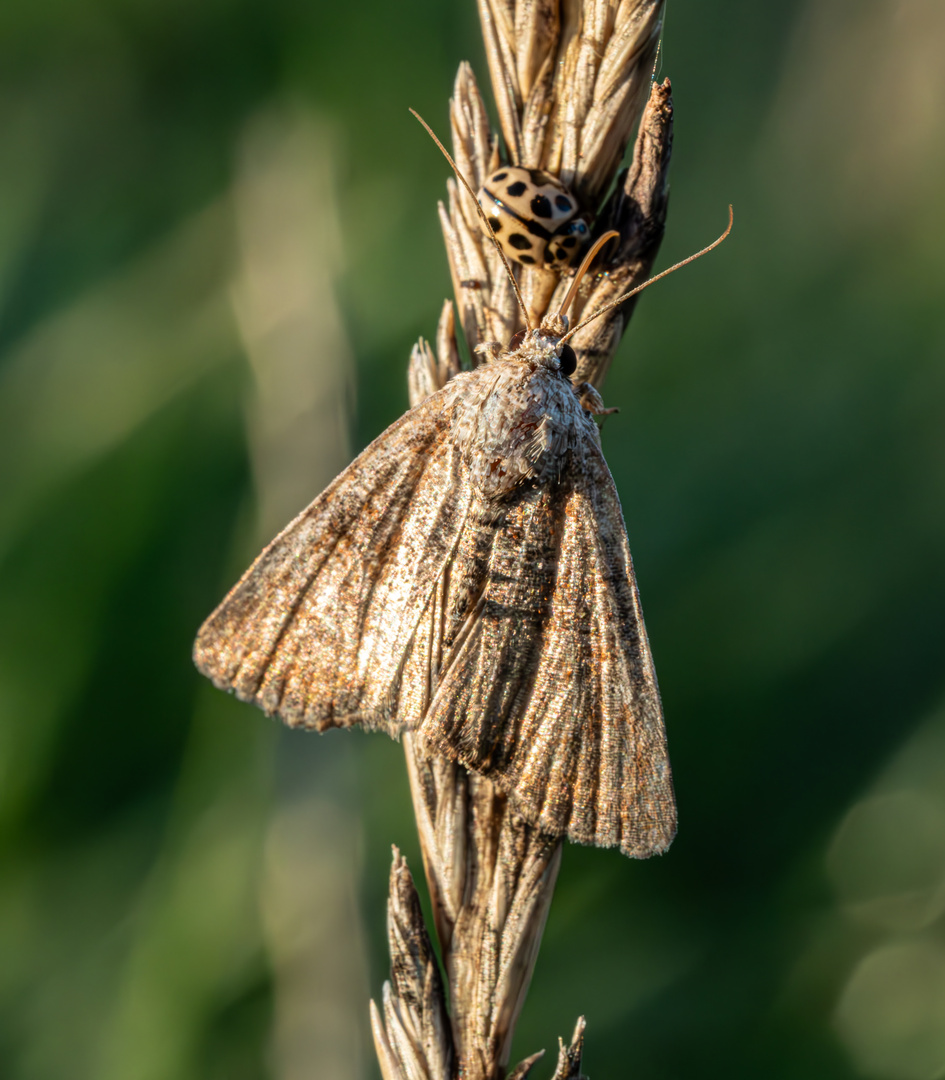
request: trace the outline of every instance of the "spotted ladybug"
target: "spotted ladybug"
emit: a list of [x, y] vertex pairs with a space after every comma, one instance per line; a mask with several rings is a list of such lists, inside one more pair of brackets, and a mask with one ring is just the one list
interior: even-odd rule
[[504, 166], [496, 171], [479, 190], [477, 197], [500, 245], [508, 258], [524, 265], [559, 270], [576, 264], [590, 235], [587, 223], [581, 218], [575, 218], [578, 207], [576, 200], [558, 179], [543, 171], [516, 166]]

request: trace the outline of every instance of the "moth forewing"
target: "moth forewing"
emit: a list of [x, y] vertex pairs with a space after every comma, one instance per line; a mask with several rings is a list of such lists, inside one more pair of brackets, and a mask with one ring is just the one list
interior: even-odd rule
[[495, 538], [483, 613], [434, 699], [419, 729], [432, 746], [491, 778], [510, 793], [520, 815], [543, 830], [581, 843], [620, 847], [628, 855], [641, 858], [665, 850], [674, 836], [676, 815], [657, 684], [641, 614], [619, 502], [603, 457], [591, 446], [587, 457], [570, 459], [560, 479], [523, 494], [503, 520]]
[[280, 717], [288, 724], [321, 729], [358, 722], [397, 733], [401, 722], [397, 697], [418, 623], [461, 531], [466, 490], [455, 475], [459, 458], [450, 440], [440, 393], [412, 410], [371, 444], [344, 473], [269, 545], [199, 631], [194, 652], [198, 668], [218, 685]]
[[592, 604], [594, 611], [608, 610], [609, 618], [601, 622], [601, 645], [605, 630], [613, 649], [602, 647], [598, 690], [605, 705], [601, 761], [599, 807], [619, 806], [619, 845], [628, 854], [641, 857], [666, 850], [676, 833], [676, 811], [664, 722], [656, 675], [642, 613], [621, 506], [614, 482], [602, 455], [590, 456], [584, 488], [579, 488], [583, 537], [574, 550], [594, 551], [596, 602]]

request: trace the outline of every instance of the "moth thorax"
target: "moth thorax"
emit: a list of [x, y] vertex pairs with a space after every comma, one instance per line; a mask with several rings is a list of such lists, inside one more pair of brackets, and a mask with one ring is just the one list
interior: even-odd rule
[[565, 453], [585, 442], [597, 440], [596, 427], [585, 414], [569, 382], [540, 361], [525, 358], [498, 361], [493, 371], [484, 366], [457, 377], [452, 403], [452, 438], [468, 468], [471, 482], [487, 498], [504, 496], [526, 481], [544, 482], [560, 474]]
[[576, 215], [578, 210], [577, 200], [560, 180], [541, 170], [514, 166], [505, 166], [495, 171], [479, 191], [477, 198], [488, 220], [497, 241], [508, 258], [523, 265], [560, 270], [577, 264], [590, 234], [587, 223]]

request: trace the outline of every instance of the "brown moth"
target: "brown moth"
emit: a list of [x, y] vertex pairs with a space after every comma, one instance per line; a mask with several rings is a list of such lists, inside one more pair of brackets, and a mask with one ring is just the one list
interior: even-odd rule
[[567, 376], [575, 355], [563, 338], [567, 321], [552, 315], [517, 348], [456, 377], [384, 432], [267, 548], [198, 632], [195, 663], [215, 684], [293, 725], [320, 730], [358, 723], [396, 735], [405, 728], [416, 732], [435, 750], [494, 780], [510, 797], [521, 816], [544, 831], [643, 857], [665, 850], [675, 833], [675, 806], [657, 683], [640, 607], [619, 499], [601, 450], [599, 429]]
[[[565, 311], [607, 233], [588, 254], [563, 305], [514, 347], [486, 349], [487, 361], [455, 377], [386, 430], [266, 548], [200, 629], [194, 648], [195, 665], [219, 687], [296, 727], [321, 730], [358, 724], [396, 736], [408, 729], [431, 749], [489, 778], [505, 791], [521, 818], [547, 833], [644, 857], [666, 850], [676, 831], [676, 811], [657, 681], [643, 620], [619, 498], [603, 455], [595, 414], [605, 412], [594, 387], [570, 383], [576, 361]], [[729, 230], [714, 243], [596, 312], [582, 325], [721, 242]]]

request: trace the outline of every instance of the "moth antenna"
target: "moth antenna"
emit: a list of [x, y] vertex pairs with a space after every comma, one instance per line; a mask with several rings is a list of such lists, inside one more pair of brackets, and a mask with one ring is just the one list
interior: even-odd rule
[[558, 316], [565, 316], [574, 298], [583, 278], [589, 270], [591, 264], [601, 249], [610, 239], [615, 237], [619, 238], [620, 234], [615, 230], [611, 230], [601, 236], [594, 244], [584, 258], [559, 309]]
[[714, 241], [699, 251], [680, 261], [634, 288], [598, 310], [572, 329], [561, 338], [559, 344], [565, 342], [579, 330], [603, 314], [621, 304], [644, 289], [686, 265], [702, 257], [720, 245], [730, 234], [733, 224], [733, 209], [730, 203], [729, 210], [729, 222], [723, 233]]
[[503, 263], [525, 321], [527, 330], [532, 330], [527, 309], [521, 291], [512, 271], [509, 261], [497, 239], [487, 217], [470, 185], [458, 168], [453, 158], [428, 124], [413, 108], [408, 109], [425, 129], [447, 160], [458, 179], [469, 194], [480, 218], [484, 224], [490, 238]]

